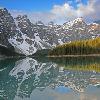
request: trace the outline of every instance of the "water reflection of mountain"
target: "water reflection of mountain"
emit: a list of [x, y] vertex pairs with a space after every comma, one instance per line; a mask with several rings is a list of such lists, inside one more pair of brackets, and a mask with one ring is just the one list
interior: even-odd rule
[[[20, 60], [15, 63], [14, 68], [12, 67], [13, 63], [12, 65], [13, 62], [11, 62], [11, 66], [7, 65], [6, 69], [4, 69], [4, 70], [0, 72], [1, 76], [0, 77], [0, 96], [6, 100], [13, 100], [15, 96], [15, 95], [19, 96], [23, 98], [24, 97], [29, 97], [32, 91], [37, 88], [41, 90], [39, 91], [44, 91], [42, 90], [46, 88], [45, 87], [49, 86], [55, 79], [58, 75], [57, 75], [59, 71], [59, 70], [56, 64], [50, 62], [46, 63], [37, 62], [37, 61], [31, 58], [28, 58]], [[8, 71], [9, 70], [11, 71]]]
[[71, 58], [73, 57], [69, 57], [65, 58], [52, 58], [51, 60], [56, 63], [58, 64], [60, 70], [59, 74], [60, 72], [59, 76], [58, 80], [59, 80], [57, 84], [58, 86], [58, 84], [66, 86], [71, 88], [76, 91], [80, 92], [84, 92], [84, 90], [87, 86], [92, 85], [96, 85], [100, 86], [100, 57], [77, 57]]
[[7, 59], [3, 60], [0, 60], [0, 100], [10, 100], [11, 97], [11, 100], [12, 100], [12, 97], [13, 99], [16, 94], [16, 90], [18, 86], [17, 85], [17, 80], [15, 80], [15, 78], [9, 75], [9, 73], [15, 65], [16, 59]]
[[[42, 91], [47, 88], [45, 87], [50, 87], [53, 89], [55, 89], [57, 87], [62, 86], [70, 88], [75, 91], [80, 92], [84, 92], [84, 91], [89, 85], [98, 86], [99, 88], [100, 84], [100, 73], [95, 71], [90, 70], [90, 71], [75, 70], [69, 69], [65, 70], [65, 69], [63, 66], [65, 63], [59, 64], [57, 64], [53, 62], [45, 60], [41, 61], [30, 58], [24, 58], [26, 59], [19, 60], [15, 62], [13, 61], [8, 64], [6, 64], [4, 68], [0, 72], [0, 96], [6, 100], [12, 100], [16, 97], [14, 96], [18, 96], [22, 98], [26, 98], [30, 97], [31, 93], [36, 89]], [[92, 62], [90, 60], [86, 60], [87, 62], [86, 64], [85, 61], [83, 61], [85, 65], [88, 64], [90, 64], [90, 62], [93, 64], [94, 59]], [[75, 61], [71, 60], [66, 60], [66, 63], [67, 63], [71, 64]], [[99, 65], [99, 61], [97, 58], [97, 62], [95, 59], [95, 63], [98, 63]], [[76, 66], [79, 62], [77, 61], [78, 63], [74, 62], [77, 64], [75, 64]], [[65, 61], [64, 59], [63, 61]]]

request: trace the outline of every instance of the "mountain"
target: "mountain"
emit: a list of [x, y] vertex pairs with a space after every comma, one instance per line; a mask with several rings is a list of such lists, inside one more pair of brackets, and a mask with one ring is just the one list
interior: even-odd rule
[[83, 18], [78, 18], [72, 21], [66, 22], [62, 25], [58, 25], [53, 22], [48, 23], [48, 25], [45, 25], [43, 22], [39, 21], [35, 23], [33, 23], [28, 19], [27, 15], [18, 15], [18, 17], [14, 18], [11, 15], [6, 8], [0, 8], [0, 44], [3, 45], [7, 46], [9, 48], [14, 48], [14, 50], [15, 52], [27, 55], [31, 55], [35, 53], [36, 53], [37, 50], [46, 49], [50, 49], [57, 46], [57, 45], [77, 40], [81, 40], [94, 38], [100, 36], [100, 25], [95, 23], [89, 24], [86, 23]]
[[26, 56], [24, 54], [20, 54], [15, 52], [14, 49], [15, 48], [9, 48], [3, 45], [0, 45], [0, 57], [4, 57], [8, 56], [12, 57], [10, 56]]
[[42, 49], [51, 48], [51, 46], [47, 43], [41, 40], [40, 37], [39, 37], [37, 32], [33, 30], [35, 29], [32, 28], [34, 28], [32, 23], [28, 20], [30, 19], [27, 19], [27, 16], [18, 16], [18, 17], [14, 19], [10, 14], [9, 12], [8, 14], [8, 10], [4, 8], [5, 9], [0, 9], [0, 23], [1, 21], [0, 30], [0, 37], [1, 39], [0, 44], [4, 44], [5, 46], [9, 47], [9, 45], [13, 46], [14, 47], [16, 52], [19, 53], [27, 55], [30, 55], [36, 52], [37, 50], [38, 48], [38, 50]]
[[12, 48], [12, 45], [9, 43], [8, 38], [10, 38], [11, 35], [14, 35], [15, 32], [15, 34], [17, 33], [13, 30], [11, 30], [15, 28], [14, 22], [13, 19], [13, 17], [8, 13], [7, 9], [3, 8], [5, 9], [0, 9], [0, 45], [3, 45], [9, 48]]
[[51, 50], [52, 49], [41, 49], [43, 50], [39, 50], [35, 53], [30, 56], [34, 57], [43, 57], [48, 56], [48, 55]]

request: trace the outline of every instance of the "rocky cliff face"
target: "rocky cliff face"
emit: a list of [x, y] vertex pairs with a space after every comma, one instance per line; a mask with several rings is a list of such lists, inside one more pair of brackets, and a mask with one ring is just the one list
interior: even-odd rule
[[11, 13], [8, 13], [7, 9], [3, 8], [5, 9], [0, 9], [0, 44], [4, 45], [8, 47], [11, 47], [11, 45], [8, 41], [8, 40], [10, 37], [11, 36], [17, 33], [15, 31], [16, 27], [17, 26], [15, 26], [13, 18], [10, 14]]
[[0, 9], [0, 23], [1, 21], [0, 30], [0, 35], [1, 33], [0, 38], [1, 38], [0, 40], [0, 44], [9, 47], [9, 46], [14, 47], [16, 52], [27, 55], [30, 55], [34, 53], [38, 50], [42, 49], [51, 48], [51, 46], [47, 43], [41, 40], [37, 32], [35, 30], [34, 32], [34, 27], [32, 26], [34, 26], [29, 20], [27, 17], [28, 16], [18, 16], [18, 17], [14, 19], [8, 12], [7, 9], [3, 8], [5, 9]]
[[20, 16], [20, 14], [17, 18], [13, 18], [10, 13], [9, 13], [7, 9], [3, 8], [5, 9], [0, 9], [0, 44], [3, 45], [7, 46], [9, 48], [13, 48], [14, 46], [15, 51], [22, 54], [29, 55], [33, 54], [38, 50], [45, 49], [49, 49], [57, 45], [62, 44], [66, 42], [71, 42], [71, 41], [87, 39], [94, 38], [100, 36], [100, 25], [95, 23], [89, 24], [86, 23], [83, 19], [84, 18], [78, 18], [72, 21], [67, 22], [62, 25], [58, 25], [53, 23], [53, 22], [48, 23], [48, 25], [44, 25], [41, 21], [38, 21], [38, 22], [34, 24], [30, 21], [26, 15]]

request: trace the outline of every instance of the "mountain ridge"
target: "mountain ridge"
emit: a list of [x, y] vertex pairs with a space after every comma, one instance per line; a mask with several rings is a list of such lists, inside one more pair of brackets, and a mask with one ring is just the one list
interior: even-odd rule
[[12, 16], [6, 8], [0, 8], [0, 23], [1, 21], [0, 28], [0, 44], [7, 46], [9, 48], [14, 47], [15, 51], [15, 52], [27, 55], [31, 55], [35, 53], [37, 50], [46, 49], [50, 49], [57, 46], [58, 45], [62, 44], [67, 42], [68, 43], [72, 41], [80, 40], [89, 39], [95, 38], [100, 36], [100, 25], [92, 23], [93, 24], [87, 24], [82, 17], [80, 18], [76, 18], [75, 20], [68, 22], [66, 22], [62, 25], [58, 25], [53, 22], [48, 23], [48, 25], [45, 25], [43, 22], [39, 21], [36, 23], [31, 22], [28, 18], [27, 15], [19, 15], [18, 17], [14, 18]]

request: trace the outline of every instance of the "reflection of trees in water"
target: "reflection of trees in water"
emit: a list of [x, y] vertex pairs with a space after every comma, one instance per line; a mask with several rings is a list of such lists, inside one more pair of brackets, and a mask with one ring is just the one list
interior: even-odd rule
[[[42, 63], [42, 61], [38, 61], [31, 58], [27, 58], [25, 59], [17, 61], [15, 64], [12, 64], [13, 62], [6, 67], [6, 69], [0, 72], [0, 96], [8, 100], [13, 100], [15, 96], [16, 95], [22, 97], [20, 98], [26, 97], [30, 97], [31, 94], [33, 90], [37, 89], [41, 91], [42, 91], [47, 87], [49, 86], [54, 89], [57, 87], [62, 86], [68, 87], [78, 92], [83, 92], [86, 87], [91, 84], [95, 85], [100, 83], [100, 73], [92, 71], [83, 71], [84, 69], [83, 67], [83, 70], [77, 70], [77, 68], [74, 70], [70, 69], [64, 70], [66, 69], [61, 68], [61, 66], [66, 65], [70, 65], [70, 67], [69, 68], [74, 65], [73, 69], [76, 65], [83, 64], [84, 65], [92, 63], [93, 65], [93, 61], [95, 62], [98, 63], [99, 65], [99, 61], [97, 58], [97, 61], [95, 60], [89, 60], [83, 59], [83, 63], [81, 58], [81, 60], [77, 59], [77, 63], [75, 58], [67, 58], [64, 60], [64, 57], [62, 61], [62, 59], [56, 59], [56, 61], [61, 61], [61, 63], [58, 65], [54, 63], [47, 61], [44, 60]], [[65, 62], [63, 64], [62, 62], [63, 60]], [[60, 67], [60, 68], [58, 67], [59, 65]], [[65, 63], [66, 62], [68, 63]], [[99, 85], [98, 86], [99, 88]]]
[[56, 63], [60, 66], [63, 66], [65, 70], [66, 69], [74, 70], [85, 71], [93, 71], [100, 72], [100, 57], [73, 57], [75, 58], [69, 57], [65, 57], [67, 58], [55, 58], [49, 59]]
[[57, 84], [55, 86], [59, 84], [65, 86], [72, 88], [72, 89], [77, 91], [79, 92], [83, 92], [86, 87], [91, 84], [96, 85], [97, 83], [99, 87], [100, 83], [100, 57], [73, 57], [75, 58], [69, 57], [65, 57], [67, 58], [53, 58], [49, 60], [51, 60], [56, 63], [57, 63], [60, 68], [61, 66], [63, 67], [59, 69], [62, 69], [62, 74], [60, 74], [58, 78], [60, 78], [57, 80], [59, 80]]

